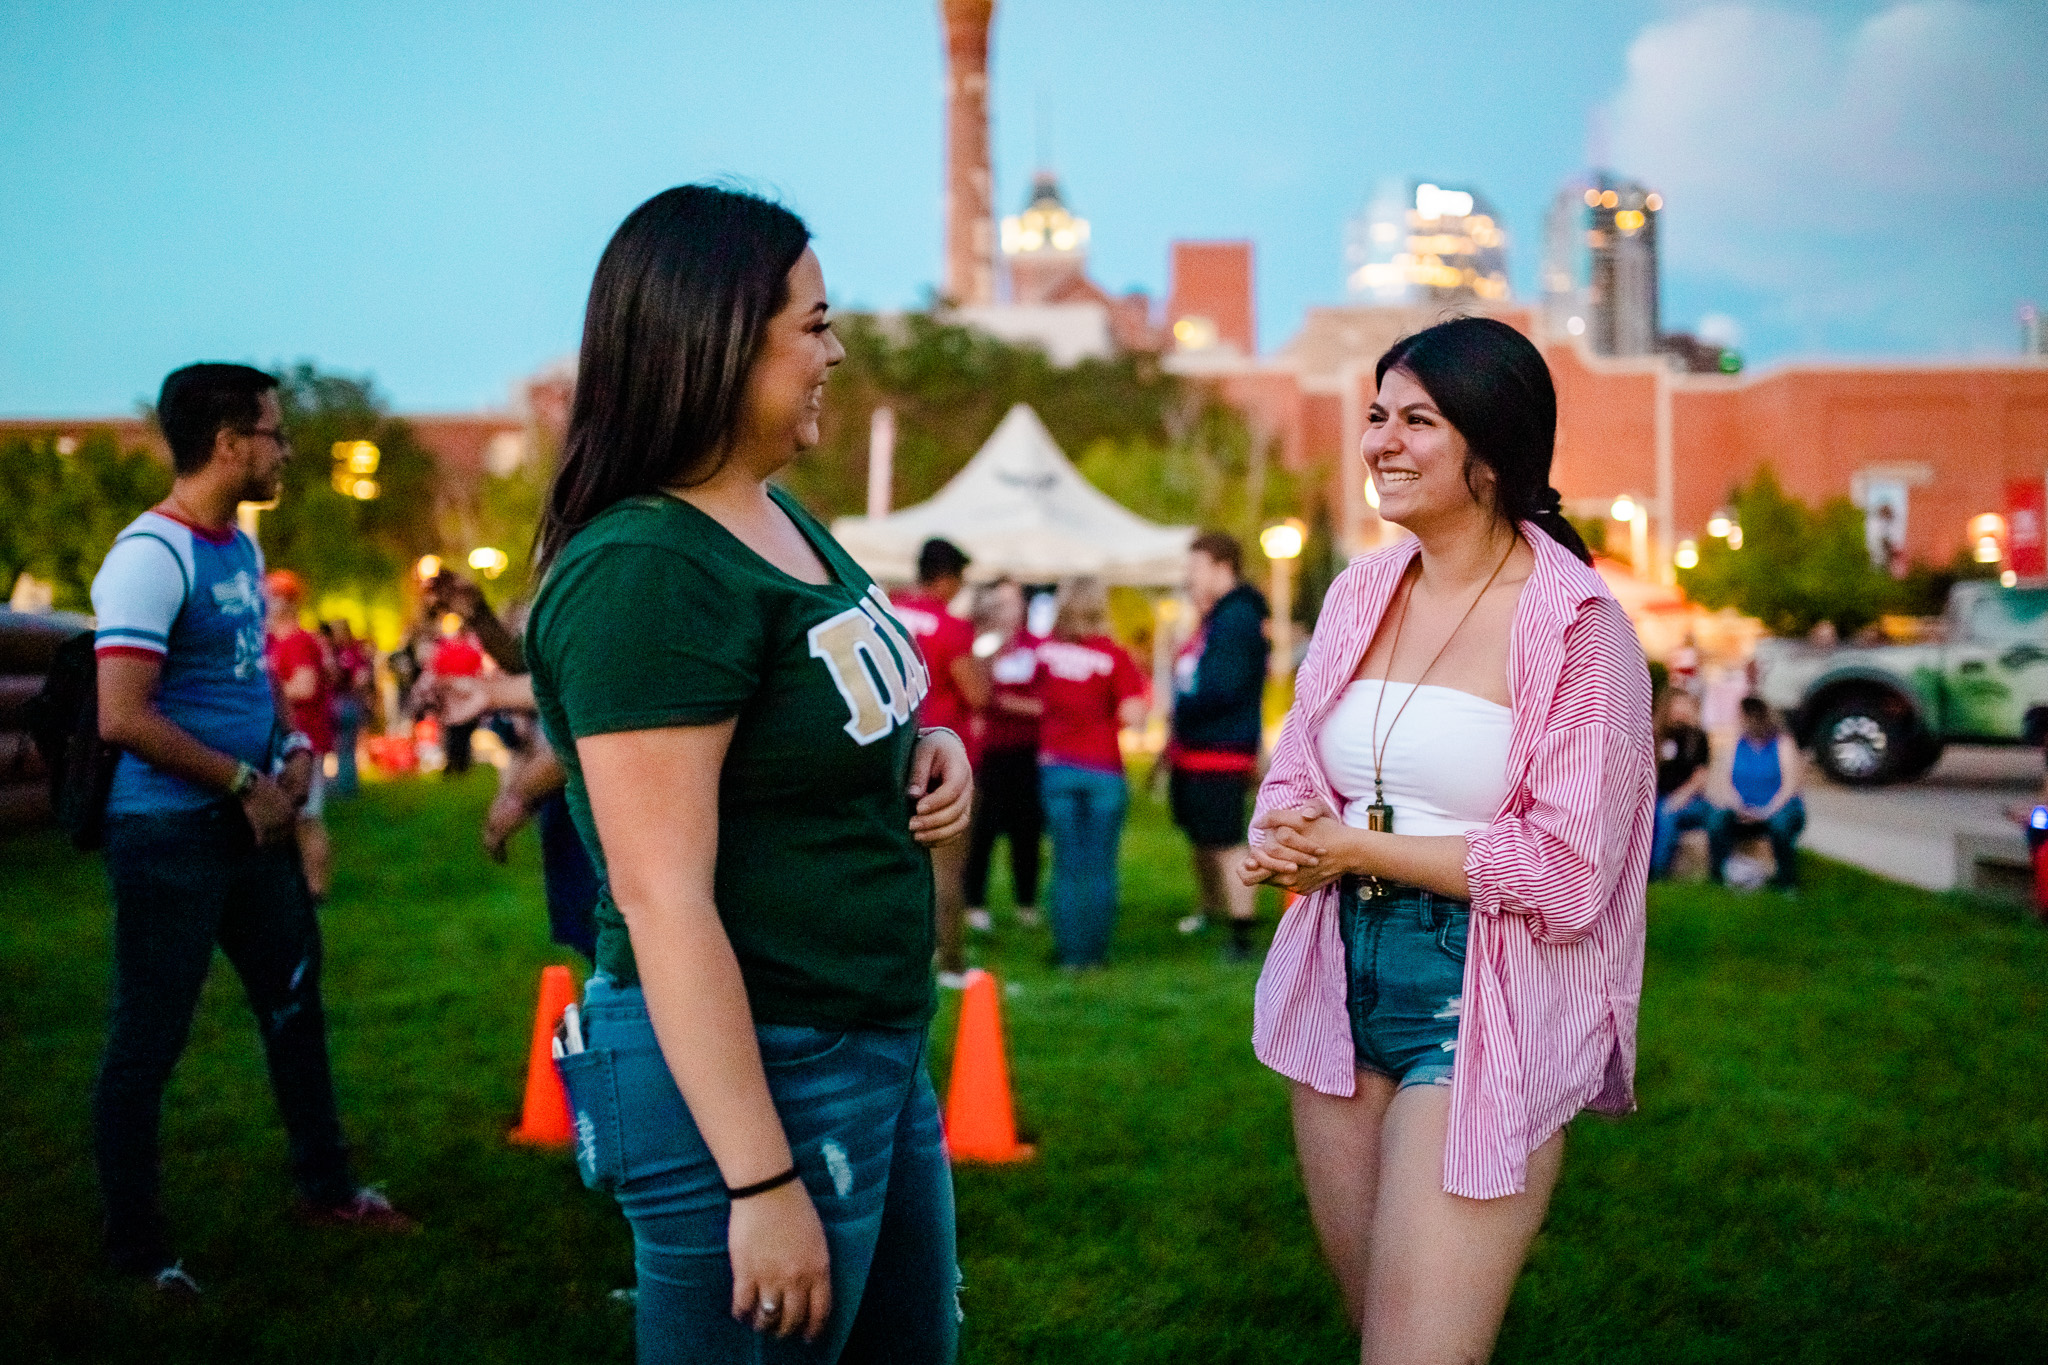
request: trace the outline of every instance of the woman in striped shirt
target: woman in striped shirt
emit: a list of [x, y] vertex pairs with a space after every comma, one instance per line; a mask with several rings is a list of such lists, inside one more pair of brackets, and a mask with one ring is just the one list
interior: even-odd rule
[[1259, 984], [1253, 1044], [1262, 1061], [1293, 1080], [1294, 1127], [1313, 1218], [1369, 1360], [1485, 1359], [1561, 1168], [1564, 1125], [1584, 1107], [1617, 1114], [1633, 1108], [1632, 1079], [1655, 789], [1649, 682], [1640, 644], [1549, 489], [1556, 395], [1541, 354], [1518, 332], [1495, 320], [1465, 317], [1405, 338], [1381, 358], [1363, 453], [1385, 516], [1414, 537], [1356, 562], [1331, 586], [1258, 807], [1242, 877], [1303, 893], [1281, 923]]

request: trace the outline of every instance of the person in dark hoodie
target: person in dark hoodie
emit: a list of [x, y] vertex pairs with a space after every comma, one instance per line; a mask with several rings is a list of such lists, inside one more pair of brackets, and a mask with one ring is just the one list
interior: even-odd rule
[[1200, 618], [1199, 627], [1177, 656], [1174, 677], [1169, 789], [1172, 818], [1190, 840], [1202, 909], [1179, 922], [1181, 933], [1200, 933], [1212, 918], [1227, 918], [1232, 932], [1227, 954], [1235, 961], [1248, 960], [1252, 953], [1253, 891], [1232, 873], [1246, 853], [1247, 802], [1256, 777], [1261, 738], [1262, 697], [1268, 667], [1267, 602], [1261, 592], [1241, 581], [1242, 547], [1234, 536], [1212, 529], [1191, 542], [1185, 589]]

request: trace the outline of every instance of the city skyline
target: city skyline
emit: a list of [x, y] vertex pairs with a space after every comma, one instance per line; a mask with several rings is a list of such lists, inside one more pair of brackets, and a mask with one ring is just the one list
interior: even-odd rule
[[[684, 180], [734, 174], [780, 194], [811, 221], [840, 307], [914, 308], [941, 279], [942, 43], [934, 0], [840, 10], [788, 0], [733, 14], [708, 6], [601, 6], [569, 23], [477, 7], [426, 14], [372, 3], [355, 10], [75, 6], [47, 14], [16, 4], [0, 40], [0, 75], [16, 93], [0, 120], [0, 413], [124, 411], [172, 365], [199, 354], [370, 372], [401, 409], [499, 405], [512, 381], [574, 350], [589, 272], [612, 226], [649, 192]], [[2040, 64], [2048, 23], [2030, 7], [1946, 0], [1746, 7], [1617, 0], [1533, 19], [1514, 7], [1473, 4], [1274, 5], [1251, 27], [1222, 4], [1087, 6], [1076, 0], [999, 0], [990, 57], [995, 204], [1021, 205], [1041, 160], [1057, 173], [1072, 212], [1091, 221], [1090, 269], [1105, 288], [1165, 294], [1169, 241], [1247, 237], [1258, 249], [1259, 335], [1283, 343], [1310, 307], [1344, 298], [1343, 229], [1390, 176], [1482, 190], [1507, 227], [1514, 297], [1537, 302], [1545, 212], [1558, 186], [1595, 168], [1662, 189], [1663, 326], [1730, 338], [1754, 364], [1811, 355], [1973, 356], [2017, 353], [2017, 304], [2048, 296], [2048, 104]], [[1960, 194], [1972, 207], [1968, 237], [1941, 215]], [[1462, 36], [1455, 59], [1429, 40], [1450, 28]]]

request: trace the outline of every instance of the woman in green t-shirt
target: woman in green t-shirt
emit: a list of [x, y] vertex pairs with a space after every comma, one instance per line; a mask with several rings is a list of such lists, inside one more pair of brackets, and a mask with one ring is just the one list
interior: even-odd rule
[[933, 891], [928, 849], [967, 830], [972, 780], [959, 738], [915, 725], [929, 680], [912, 640], [867, 574], [770, 477], [816, 441], [824, 381], [845, 353], [829, 326], [823, 276], [799, 218], [749, 194], [690, 185], [660, 194], [628, 216], [603, 255], [591, 290], [567, 445], [546, 509], [528, 647], [540, 720], [567, 771], [571, 813], [603, 876], [596, 964], [584, 1001], [589, 1050], [565, 1058], [586, 1180], [614, 1190], [635, 1231], [639, 1360], [756, 1360], [762, 1332], [811, 1343], [791, 1359], [950, 1361], [958, 1333], [952, 1189], [923, 1048], [932, 1011]]

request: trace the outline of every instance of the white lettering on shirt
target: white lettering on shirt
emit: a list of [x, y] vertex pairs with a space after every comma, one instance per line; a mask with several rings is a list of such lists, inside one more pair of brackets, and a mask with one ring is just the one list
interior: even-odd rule
[[1038, 658], [1052, 677], [1068, 682], [1081, 683], [1113, 672], [1115, 661], [1109, 654], [1070, 642], [1048, 641], [1038, 645]]
[[883, 639], [887, 626], [878, 622], [866, 601], [812, 626], [807, 636], [811, 655], [823, 661], [850, 714], [844, 730], [859, 744], [865, 746], [884, 738], [914, 713], [927, 688], [926, 675], [906, 641], [893, 648]]

